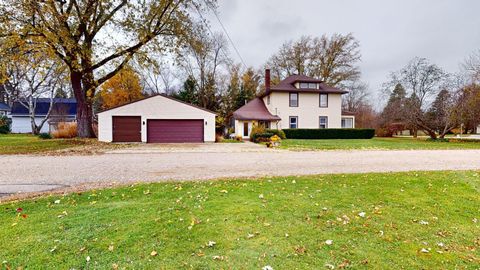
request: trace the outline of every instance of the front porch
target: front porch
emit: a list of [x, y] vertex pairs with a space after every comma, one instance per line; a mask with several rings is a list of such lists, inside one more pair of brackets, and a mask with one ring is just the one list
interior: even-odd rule
[[278, 129], [278, 121], [258, 120], [235, 120], [235, 124], [234, 126], [235, 132], [235, 136], [238, 137], [242, 137], [242, 139], [247, 140], [250, 138], [250, 135], [253, 128], [259, 126], [263, 127], [266, 129]]

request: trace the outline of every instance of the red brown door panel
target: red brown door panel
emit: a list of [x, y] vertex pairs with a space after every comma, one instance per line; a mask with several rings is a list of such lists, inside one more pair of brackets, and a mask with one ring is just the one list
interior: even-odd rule
[[204, 142], [204, 121], [200, 119], [201, 120], [157, 120], [151, 119], [147, 121], [147, 142], [152, 143], [174, 143], [197, 142]]
[[112, 122], [113, 126], [113, 142], [141, 142], [141, 116], [113, 116]]

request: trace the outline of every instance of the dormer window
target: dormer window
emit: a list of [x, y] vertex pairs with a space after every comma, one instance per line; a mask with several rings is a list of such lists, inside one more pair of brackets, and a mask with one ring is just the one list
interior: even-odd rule
[[317, 84], [315, 83], [311, 83], [301, 82], [299, 85], [300, 89], [317, 89]]

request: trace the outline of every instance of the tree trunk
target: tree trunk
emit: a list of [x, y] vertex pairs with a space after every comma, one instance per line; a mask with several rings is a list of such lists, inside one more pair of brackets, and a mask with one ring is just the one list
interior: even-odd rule
[[92, 126], [93, 122], [92, 99], [88, 98], [85, 90], [86, 86], [82, 84], [82, 73], [75, 71], [71, 71], [71, 80], [72, 86], [77, 103], [77, 112], [76, 116], [77, 120], [77, 136], [81, 138], [91, 138], [95, 137]]
[[34, 116], [30, 116], [31, 126], [33, 136], [34, 135], [39, 135], [40, 131], [40, 130], [36, 124], [35, 122], [35, 118]]

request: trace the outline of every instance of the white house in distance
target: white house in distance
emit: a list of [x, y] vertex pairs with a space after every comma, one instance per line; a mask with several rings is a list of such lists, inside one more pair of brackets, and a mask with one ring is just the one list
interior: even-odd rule
[[159, 94], [98, 113], [98, 137], [99, 141], [110, 142], [135, 142], [158, 143], [215, 142], [215, 120], [216, 114], [208, 110]]
[[235, 121], [235, 135], [248, 138], [254, 125], [261, 125], [267, 128], [278, 129], [301, 128], [307, 129], [330, 128], [354, 128], [355, 119], [353, 113], [342, 112], [342, 95], [349, 92], [326, 85], [323, 81], [303, 75], [294, 75], [288, 77], [275, 86], [270, 86], [270, 70], [267, 69], [265, 73], [265, 93], [261, 96], [254, 99], [234, 112], [233, 117]]
[[[71, 122], [76, 120], [76, 100], [72, 99], [54, 98], [51, 112], [47, 121], [42, 127], [40, 132], [47, 133], [55, 130], [59, 122]], [[16, 100], [12, 105], [11, 111], [9, 115], [12, 121], [11, 130], [12, 133], [31, 133], [32, 131], [30, 113], [28, 108], [23, 104]], [[35, 122], [38, 124], [46, 118], [50, 107], [51, 102], [51, 98], [38, 98], [35, 103], [35, 107], [34, 111], [35, 115]]]

